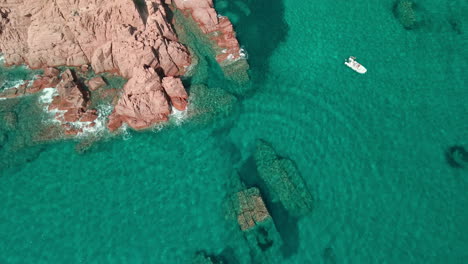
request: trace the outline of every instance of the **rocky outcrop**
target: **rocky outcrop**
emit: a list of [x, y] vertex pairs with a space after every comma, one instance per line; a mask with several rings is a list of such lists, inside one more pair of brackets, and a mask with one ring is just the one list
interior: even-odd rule
[[88, 88], [92, 91], [94, 91], [106, 85], [106, 83], [102, 77], [98, 76], [89, 80], [88, 84]]
[[181, 111], [182, 111], [186, 110], [187, 104], [188, 95], [184, 87], [180, 78], [168, 77], [164, 77], [162, 81], [162, 84], [165, 91], [170, 98], [171, 104], [177, 109]]
[[182, 10], [191, 15], [198, 24], [203, 33], [208, 34], [212, 40], [214, 40], [219, 48], [219, 51], [216, 58], [219, 63], [234, 61], [241, 58], [240, 48], [231, 22], [227, 17], [218, 16], [213, 6], [213, 0], [173, 0], [177, 8]]
[[162, 86], [161, 79], [153, 68], [135, 68], [132, 78], [128, 81], [124, 87], [124, 92], [115, 107], [114, 111], [109, 118], [109, 129], [114, 130], [119, 127], [122, 123], [126, 123], [131, 127], [138, 130], [150, 127], [151, 126], [156, 123], [166, 121], [168, 120], [168, 116], [171, 112], [170, 106], [163, 88]]
[[33, 82], [31, 87], [27, 89], [29, 93], [34, 93], [42, 90], [45, 88], [49, 88], [54, 87], [58, 84], [60, 80], [59, 81], [58, 75], [61, 73], [58, 69], [50, 67], [49, 67], [44, 70], [44, 74]]
[[[214, 9], [212, 0], [143, 0], [136, 1], [120, 0], [107, 1], [85, 0], [0, 0], [0, 50], [4, 55], [6, 65], [20, 64], [24, 63], [33, 68], [44, 68], [60, 66], [76, 66], [86, 73], [91, 67], [95, 73], [107, 72], [116, 73], [129, 79], [113, 112], [109, 117], [108, 129], [114, 130], [126, 123], [134, 129], [143, 129], [167, 120], [172, 108], [186, 110], [188, 96], [179, 77], [185, 73], [185, 68], [190, 65], [191, 59], [187, 48], [179, 42], [168, 13], [169, 7], [177, 7], [193, 17], [203, 32], [211, 37], [219, 47], [217, 59], [220, 63], [240, 59], [239, 47], [232, 25], [227, 18], [218, 16]], [[50, 108], [64, 111], [64, 115], [58, 117], [62, 122], [71, 123], [95, 118], [98, 114], [87, 110], [90, 96], [89, 91], [94, 92], [106, 83], [99, 77], [86, 82], [90, 90], [83, 89], [70, 71], [65, 72], [60, 80], [52, 69], [46, 69], [44, 76], [22, 86], [8, 91], [8, 98], [31, 92], [35, 92], [56, 85], [59, 95], [54, 99]]]
[[182, 74], [185, 66], [190, 65], [190, 58], [186, 48], [178, 42], [171, 25], [167, 20], [166, 5], [159, 0], [146, 0], [148, 17], [140, 15], [132, 1], [123, 0], [107, 1], [83, 0], [64, 0], [48, 1], [26, 0], [0, 2], [1, 19], [0, 24], [0, 50], [5, 54], [5, 61], [7, 65], [25, 63], [34, 68], [63, 65], [72, 66], [80, 66], [88, 63], [97, 72], [117, 72], [125, 77], [130, 78], [134, 68], [146, 65], [156, 68], [160, 68], [164, 74], [170, 76]]
[[53, 101], [49, 106], [49, 110], [56, 110], [61, 111], [55, 116], [61, 122], [66, 134], [71, 135], [79, 133], [82, 130], [78, 130], [70, 123], [79, 122], [92, 122], [96, 120], [98, 116], [98, 114], [96, 110], [87, 109], [89, 99], [89, 95], [76, 81], [74, 73], [69, 69], [62, 73], [60, 82], [57, 86], [58, 96], [54, 97]]

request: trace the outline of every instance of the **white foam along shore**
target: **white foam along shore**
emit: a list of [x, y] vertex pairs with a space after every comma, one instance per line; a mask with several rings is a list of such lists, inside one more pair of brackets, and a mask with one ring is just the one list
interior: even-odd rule
[[172, 110], [170, 115], [169, 116], [169, 120], [174, 122], [176, 125], [180, 125], [181, 124], [187, 119], [188, 114], [188, 106], [186, 110], [182, 111], [179, 110], [174, 107], [172, 107]]
[[[98, 113], [98, 118], [94, 121], [95, 125], [93, 126], [89, 126], [94, 122], [79, 122], [81, 121], [73, 122], [66, 122], [73, 128], [83, 130], [76, 136], [80, 137], [81, 136], [94, 135], [106, 130], [106, 122], [107, 116], [111, 113], [113, 109], [113, 105], [106, 105], [104, 104], [97, 107]], [[57, 109], [50, 110], [48, 109], [53, 100], [54, 97], [58, 95], [57, 88], [46, 88], [40, 92], [41, 94], [38, 99], [39, 103], [43, 105], [43, 110], [50, 114], [49, 119], [45, 121], [60, 124], [63, 123], [57, 119], [57, 113], [59, 117], [64, 115], [66, 111], [57, 110]]]

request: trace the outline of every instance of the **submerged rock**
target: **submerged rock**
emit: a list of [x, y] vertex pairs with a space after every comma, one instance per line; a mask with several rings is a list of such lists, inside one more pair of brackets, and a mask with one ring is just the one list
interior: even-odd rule
[[3, 121], [5, 126], [7, 130], [12, 130], [16, 129], [18, 121], [18, 118], [15, 112], [10, 111], [3, 114]]
[[236, 207], [238, 224], [243, 231], [254, 227], [258, 224], [266, 220], [271, 218], [260, 194], [259, 190], [256, 188], [251, 188], [246, 190], [238, 192], [234, 200], [237, 201]]
[[261, 196], [259, 189], [253, 187], [245, 190], [240, 191], [232, 196], [231, 199], [232, 206], [236, 214], [237, 223], [242, 231], [245, 239], [249, 246], [253, 259], [262, 263], [269, 263], [269, 260], [276, 251], [279, 250], [283, 243], [281, 237], [276, 229], [275, 224], [269, 213]]
[[258, 140], [254, 157], [258, 172], [258, 175], [265, 184], [269, 195], [272, 198], [273, 202], [281, 202], [286, 210], [294, 217], [301, 217], [311, 212], [313, 204], [313, 198], [299, 172], [295, 165], [291, 160], [279, 157], [271, 146], [266, 142], [262, 140]]
[[395, 4], [394, 8], [394, 12], [393, 10], [395, 16], [403, 26], [406, 29], [413, 29], [416, 24], [416, 16], [414, 8], [414, 4], [412, 1], [408, 0], [398, 0]]

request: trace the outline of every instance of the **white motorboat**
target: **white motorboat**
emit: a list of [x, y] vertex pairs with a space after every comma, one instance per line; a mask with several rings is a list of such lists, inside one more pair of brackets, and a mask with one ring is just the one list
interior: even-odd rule
[[367, 72], [367, 69], [355, 60], [356, 58], [352, 56], [350, 56], [347, 61], [344, 62], [345, 66], [346, 65], [355, 71], [361, 74], [363, 74]]

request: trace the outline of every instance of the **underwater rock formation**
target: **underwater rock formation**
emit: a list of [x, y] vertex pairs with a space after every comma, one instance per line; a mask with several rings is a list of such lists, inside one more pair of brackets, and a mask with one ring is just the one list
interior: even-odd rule
[[255, 187], [240, 191], [231, 197], [231, 203], [235, 213], [238, 225], [243, 232], [244, 237], [249, 246], [252, 257], [257, 261], [268, 264], [271, 252], [275, 252], [280, 249], [283, 243], [280, 235], [276, 229], [275, 224], [269, 213], [261, 196], [259, 189]]
[[413, 29], [416, 24], [416, 15], [414, 9], [414, 4], [412, 1], [408, 0], [399, 0], [395, 3], [393, 13], [394, 11], [394, 16], [398, 19], [405, 29]]
[[271, 218], [265, 205], [260, 195], [260, 191], [256, 188], [251, 188], [246, 190], [238, 192], [236, 195], [236, 199], [233, 199], [238, 203], [234, 206], [236, 207], [238, 224], [243, 231], [254, 227], [258, 224], [270, 218]]
[[262, 179], [273, 202], [278, 202], [282, 203], [285, 209], [294, 217], [301, 217], [311, 212], [313, 203], [313, 198], [299, 172], [295, 165], [291, 160], [279, 157], [271, 146], [266, 142], [262, 140], [258, 140], [254, 157], [258, 172], [259, 177]]

